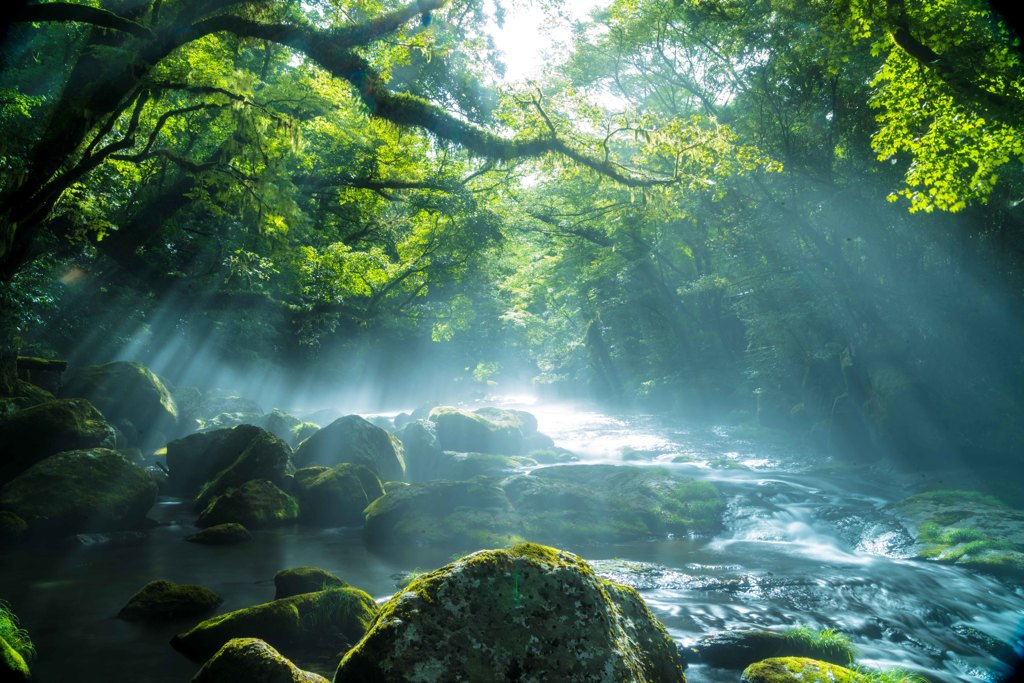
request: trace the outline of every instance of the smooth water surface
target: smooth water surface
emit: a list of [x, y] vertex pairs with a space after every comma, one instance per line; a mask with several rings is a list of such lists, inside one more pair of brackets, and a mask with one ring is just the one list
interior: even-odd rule
[[[586, 461], [663, 466], [716, 483], [728, 503], [724, 531], [712, 539], [655, 539], [614, 546], [567, 548], [591, 560], [603, 575], [635, 585], [684, 650], [706, 635], [733, 629], [803, 625], [832, 628], [851, 635], [860, 653], [858, 664], [873, 667], [899, 667], [922, 673], [934, 681], [999, 681], [1016, 630], [1024, 619], [1023, 588], [948, 566], [911, 560], [912, 540], [883, 506], [914, 492], [904, 480], [865, 469], [810, 469], [813, 456], [779, 439], [754, 438], [728, 427], [689, 428], [648, 417], [616, 417], [555, 406], [526, 406], [538, 416], [541, 430]], [[5, 552], [0, 563], [0, 591], [30, 631], [40, 653], [32, 668], [38, 682], [135, 680], [156, 683], [185, 683], [199, 668], [167, 645], [173, 634], [191, 626], [196, 619], [152, 627], [119, 621], [115, 614], [138, 588], [157, 578], [205, 585], [224, 597], [223, 612], [273, 599], [273, 575], [283, 567], [318, 565], [382, 600], [394, 592], [400, 573], [433, 568], [429, 563], [387, 561], [367, 552], [358, 529], [313, 530], [291, 529], [255, 532], [253, 542], [231, 547], [210, 547], [184, 542], [194, 515], [183, 502], [163, 498], [150, 516], [161, 524], [142, 537], [129, 536], [102, 543], [71, 541], [43, 550], [20, 548]], [[690, 683], [738, 680], [738, 673], [695, 665], [686, 670]]]

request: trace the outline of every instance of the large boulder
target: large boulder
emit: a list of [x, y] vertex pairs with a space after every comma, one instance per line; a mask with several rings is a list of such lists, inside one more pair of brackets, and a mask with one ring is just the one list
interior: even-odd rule
[[299, 514], [298, 502], [271, 482], [264, 480], [252, 480], [237, 488], [228, 489], [225, 493], [215, 497], [201, 513], [197, 521], [197, 526], [204, 528], [231, 522], [239, 523], [249, 529], [259, 529], [285, 525], [297, 521]]
[[939, 490], [915, 495], [891, 506], [887, 509], [897, 516], [915, 539], [918, 558], [960, 565], [970, 569], [1018, 580], [1024, 577], [1024, 511], [1011, 508], [998, 499], [975, 491]]
[[712, 484], [679, 477], [665, 468], [598, 465], [562, 465], [537, 469], [527, 475], [514, 476], [504, 481], [502, 487], [511, 503], [522, 516], [526, 537], [540, 542], [561, 544], [612, 543], [647, 538], [711, 533], [719, 528], [724, 503]]
[[147, 584], [132, 596], [118, 614], [118, 618], [128, 621], [142, 621], [157, 622], [199, 615], [216, 609], [223, 601], [216, 593], [202, 586], [191, 584], [181, 584], [167, 580], [156, 580]]
[[443, 449], [452, 451], [490, 453], [506, 455], [517, 455], [523, 453], [523, 438], [518, 419], [512, 416], [495, 421], [481, 415], [449, 406], [441, 406], [430, 410], [429, 420], [435, 424], [438, 438]]
[[378, 476], [365, 466], [351, 463], [342, 463], [332, 468], [308, 468], [295, 473], [295, 494], [299, 501], [302, 521], [307, 524], [323, 527], [363, 524], [363, 510], [370, 503], [385, 494]]
[[569, 553], [533, 544], [521, 544], [508, 549], [478, 551], [442, 568], [420, 576], [384, 604], [365, 637], [345, 655], [336, 672], [335, 681], [349, 683], [396, 680], [517, 681], [680, 683], [685, 680], [676, 645], [633, 589], [599, 579], [582, 559]]
[[115, 431], [100, 412], [88, 401], [83, 399], [63, 399], [49, 401], [17, 412], [0, 420], [0, 484], [10, 480], [36, 463], [51, 455], [64, 451], [94, 448], [115, 448]]
[[426, 481], [439, 478], [435, 475], [439, 471], [440, 463], [444, 457], [444, 451], [438, 439], [435, 424], [427, 420], [415, 420], [405, 424], [400, 432], [400, 438], [403, 445], [408, 479], [412, 482]]
[[[194, 497], [203, 485], [216, 478], [241, 460], [246, 461], [237, 471], [237, 475], [244, 475], [247, 467], [257, 465], [266, 472], [263, 477], [281, 483], [285, 474], [291, 470], [287, 462], [290, 450], [271, 435], [254, 425], [242, 425], [232, 428], [219, 429], [192, 434], [167, 444], [166, 462], [169, 473], [169, 488], [176, 495]], [[224, 475], [236, 481], [238, 476]], [[257, 477], [249, 475], [247, 480]], [[245, 481], [237, 481], [237, 486]], [[241, 458], [248, 453], [250, 457]]]
[[144, 526], [145, 516], [157, 499], [157, 485], [144, 470], [132, 464], [117, 452], [109, 449], [99, 448], [58, 453], [34, 465], [0, 489], [0, 509], [12, 512], [26, 522], [31, 533], [67, 534], [137, 528]]
[[274, 577], [275, 589], [275, 600], [310, 592], [315, 592], [337, 587], [347, 586], [348, 584], [335, 575], [317, 567], [303, 566], [279, 571]]
[[232, 449], [242, 447], [237, 457], [203, 486], [195, 500], [198, 509], [202, 509], [216, 496], [231, 488], [239, 487], [248, 481], [258, 479], [270, 481], [278, 486], [284, 486], [288, 475], [293, 471], [291, 464], [291, 448], [278, 437], [263, 429], [249, 425], [242, 425], [234, 428], [232, 432], [243, 434], [248, 438], [238, 438], [233, 434], [220, 444], [214, 459], [218, 461], [226, 460], [225, 445]]
[[378, 610], [378, 606], [368, 594], [354, 587], [344, 586], [317, 592], [300, 594], [213, 617], [174, 637], [171, 642], [173, 647], [192, 659], [200, 661], [207, 659], [231, 639], [241, 637], [260, 638], [293, 659], [308, 661], [336, 655], [362, 638]]
[[808, 658], [796, 657], [780, 657], [767, 659], [751, 665], [744, 670], [741, 676], [741, 683], [869, 683], [870, 679], [864, 675], [841, 666]]
[[402, 444], [395, 436], [357, 415], [349, 415], [338, 419], [313, 434], [301, 444], [295, 454], [294, 460], [297, 466], [302, 467], [318, 465], [331, 467], [346, 462], [360, 464], [369, 468], [383, 481], [401, 481], [405, 479], [405, 464]]
[[327, 679], [317, 674], [300, 669], [265, 642], [256, 638], [236, 638], [230, 640], [207, 661], [193, 679], [191, 683], [237, 683], [243, 681], [250, 683], [329, 683]]
[[429, 550], [446, 557], [453, 552], [465, 552], [483, 547], [505, 546], [522, 540], [520, 520], [502, 490], [494, 485], [482, 482], [451, 482], [439, 481], [414, 484], [392, 490], [369, 505], [365, 512], [364, 538], [369, 547], [390, 554], [400, 554], [409, 550]]
[[122, 361], [116, 361], [107, 364], [90, 366], [69, 373], [61, 389], [61, 397], [87, 398], [98, 408], [109, 421], [126, 433], [137, 433], [139, 446], [161, 446], [178, 431], [178, 412], [173, 397], [161, 380], [146, 367], [138, 363]]

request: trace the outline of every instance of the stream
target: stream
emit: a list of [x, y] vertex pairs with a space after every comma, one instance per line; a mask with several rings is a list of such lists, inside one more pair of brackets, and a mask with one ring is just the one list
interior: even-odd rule
[[[851, 636], [859, 653], [857, 664], [873, 668], [900, 667], [926, 676], [933, 681], [999, 681], [1007, 667], [1003, 662], [1024, 623], [1024, 588], [950, 566], [912, 560], [912, 540], [882, 507], [915, 492], [904, 478], [882, 472], [808, 467], [813, 456], [781, 439], [771, 440], [736, 427], [682, 425], [647, 416], [613, 416], [550, 405], [526, 405], [538, 418], [540, 430], [580, 457], [580, 462], [667, 466], [683, 475], [713, 481], [727, 501], [724, 530], [712, 539], [672, 538], [610, 546], [566, 548], [585, 557], [603, 576], [635, 585], [684, 651], [706, 635], [737, 629], [802, 625], [835, 629]], [[169, 647], [169, 638], [194, 622], [146, 626], [117, 620], [116, 614], [136, 590], [157, 577], [207, 586], [225, 599], [221, 612], [272, 600], [274, 573], [299, 564], [322, 567], [383, 601], [396, 590], [396, 575], [433, 568], [400, 564], [368, 553], [358, 528], [258, 531], [250, 544], [216, 548], [183, 542], [195, 529], [190, 504], [162, 497], [150, 515], [158, 524], [149, 533], [84, 536], [48, 547], [18, 547], [0, 555], [0, 592], [30, 632], [39, 653], [31, 668], [37, 682], [134, 680], [155, 683], [186, 683], [199, 667]], [[738, 681], [739, 673], [694, 664], [686, 670], [689, 683]]]

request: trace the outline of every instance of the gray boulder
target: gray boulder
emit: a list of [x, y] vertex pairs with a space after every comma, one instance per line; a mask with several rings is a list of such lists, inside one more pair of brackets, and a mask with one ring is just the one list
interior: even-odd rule
[[318, 465], [331, 467], [346, 462], [364, 465], [370, 469], [383, 481], [404, 481], [406, 468], [402, 444], [395, 436], [357, 415], [350, 415], [338, 419], [308, 437], [299, 447], [294, 456], [295, 466], [304, 467]]
[[633, 589], [599, 579], [581, 558], [566, 552], [533, 544], [521, 544], [505, 550], [487, 550], [474, 553], [442, 568], [420, 576], [385, 603], [365, 637], [343, 657], [334, 680], [348, 683], [391, 680], [518, 681], [677, 683], [685, 680], [675, 642]]

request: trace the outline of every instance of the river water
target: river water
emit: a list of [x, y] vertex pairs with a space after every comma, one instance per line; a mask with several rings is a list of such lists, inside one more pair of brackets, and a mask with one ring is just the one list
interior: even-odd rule
[[[658, 539], [613, 546], [572, 548], [608, 577], [634, 584], [684, 650], [706, 635], [734, 629], [803, 625], [840, 630], [854, 639], [861, 665], [877, 668], [898, 667], [920, 673], [935, 681], [999, 681], [1006, 668], [1002, 662], [1024, 621], [1024, 588], [954, 567], [912, 560], [910, 538], [882, 507], [913, 492], [908, 478], [866, 469], [810, 468], [812, 455], [785, 441], [721, 426], [688, 427], [645, 416], [617, 417], [556, 406], [532, 405], [541, 429], [582, 461], [671, 467], [681, 474], [715, 482], [728, 502], [724, 530], [712, 539]], [[44, 549], [19, 547], [0, 555], [0, 596], [9, 601], [34, 639], [39, 653], [32, 670], [41, 683], [131, 680], [158, 683], [185, 683], [199, 668], [172, 649], [167, 641], [190, 622], [149, 627], [119, 621], [115, 614], [138, 588], [157, 578], [205, 585], [224, 597], [223, 612], [273, 599], [273, 575], [283, 567], [318, 565], [383, 600], [396, 590], [396, 575], [433, 567], [380, 558], [366, 551], [359, 529], [256, 531], [252, 543], [222, 548], [185, 543], [194, 515], [183, 501], [162, 498], [150, 516], [161, 523], [145, 535], [110, 539], [81, 538]], [[692, 664], [686, 672], [690, 683], [738, 681], [738, 673]]]

